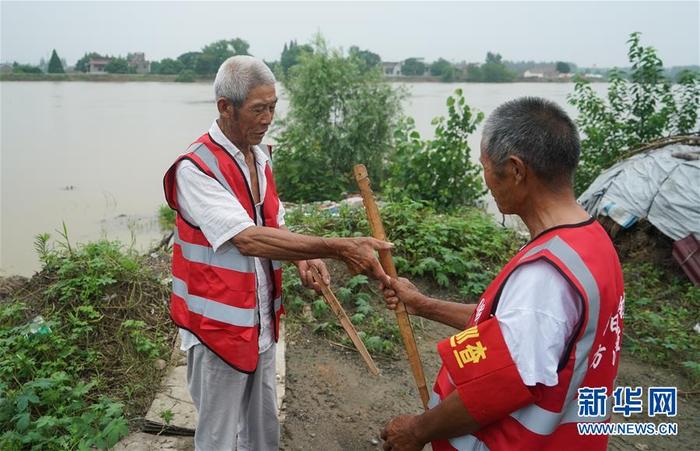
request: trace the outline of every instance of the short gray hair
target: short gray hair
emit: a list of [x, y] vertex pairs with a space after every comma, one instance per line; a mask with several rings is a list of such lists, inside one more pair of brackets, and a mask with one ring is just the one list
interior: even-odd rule
[[243, 55], [237, 55], [229, 58], [222, 63], [218, 70], [214, 83], [215, 96], [217, 100], [222, 97], [230, 99], [236, 107], [240, 107], [244, 102], [247, 97], [250, 90], [262, 85], [274, 85], [276, 81], [274, 74], [264, 62], [251, 56]]
[[576, 126], [563, 109], [555, 103], [542, 98], [532, 97], [523, 97], [503, 103], [490, 115], [485, 124], [483, 134], [484, 149], [497, 171], [510, 155], [517, 156], [534, 171], [538, 177], [552, 186], [559, 185], [563, 182], [572, 183], [574, 174], [580, 155], [580, 142]]

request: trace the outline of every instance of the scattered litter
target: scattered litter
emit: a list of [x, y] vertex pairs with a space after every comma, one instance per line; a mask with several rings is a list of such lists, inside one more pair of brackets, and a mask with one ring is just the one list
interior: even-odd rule
[[287, 203], [286, 201], [284, 204], [285, 209], [290, 210], [295, 208], [314, 207], [333, 216], [339, 215], [340, 209], [346, 207], [351, 209], [362, 208], [363, 204], [361, 196], [357, 195], [352, 195], [338, 202], [328, 200], [319, 202], [314, 202], [303, 204]]

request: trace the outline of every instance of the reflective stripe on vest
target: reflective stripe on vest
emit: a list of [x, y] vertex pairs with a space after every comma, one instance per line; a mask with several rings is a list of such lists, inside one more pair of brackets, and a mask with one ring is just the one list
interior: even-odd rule
[[231, 306], [206, 298], [190, 294], [188, 291], [187, 284], [179, 278], [173, 277], [173, 285], [172, 283], [173, 294], [185, 300], [189, 311], [213, 320], [239, 327], [252, 327], [257, 324], [258, 318], [256, 309], [248, 309]]
[[200, 143], [199, 147], [194, 152], [208, 167], [212, 172], [215, 177], [224, 188], [235, 197], [237, 197], [235, 193], [222, 173], [219, 167], [218, 160], [204, 143]]
[[575, 366], [572, 374], [564, 404], [561, 412], [552, 412], [533, 404], [525, 407], [511, 414], [513, 418], [530, 431], [542, 435], [548, 435], [555, 431], [560, 424], [583, 421], [590, 422], [601, 422], [606, 420], [610, 417], [588, 417], [584, 419], [579, 417], [576, 400], [579, 388], [586, 374], [588, 367], [588, 359], [597, 331], [600, 306], [600, 292], [595, 279], [576, 251], [572, 248], [557, 235], [546, 242], [531, 249], [522, 257], [521, 261], [539, 252], [546, 250], [560, 260], [576, 278], [580, 282], [588, 300], [588, 319], [584, 335], [576, 342]]
[[[171, 317], [176, 324], [189, 330], [222, 359], [236, 370], [251, 374], [256, 370], [259, 356], [258, 339], [261, 320], [267, 324], [268, 318], [261, 315], [258, 295], [257, 258], [243, 255], [230, 240], [222, 244], [215, 251], [201, 229], [187, 222], [179, 213], [173, 256], [173, 289], [170, 308]], [[245, 172], [235, 159], [230, 162], [228, 152], [205, 133], [168, 169], [164, 178], [164, 188], [168, 205], [177, 210], [176, 172], [178, 163], [184, 159], [189, 159], [205, 174], [215, 180], [240, 203], [257, 226], [278, 227], [279, 203], [270, 166], [266, 165], [265, 178], [268, 188], [260, 207], [255, 207]], [[282, 262], [272, 261], [263, 265], [265, 270], [271, 270], [272, 294], [265, 306], [270, 309], [275, 341], [278, 336], [280, 316], [284, 310], [281, 294]]]
[[183, 257], [189, 261], [240, 272], [254, 272], [254, 267], [252, 259], [242, 255], [233, 243], [228, 241], [222, 245], [215, 251], [210, 247], [186, 242], [180, 239], [177, 228], [174, 233], [174, 242], [181, 247]]
[[[528, 250], [519, 260], [519, 263], [542, 251], [547, 251], [559, 260], [578, 281], [583, 290], [588, 301], [588, 319], [585, 330], [576, 343], [575, 363], [561, 412], [553, 412], [532, 404], [514, 412], [509, 416], [531, 432], [544, 436], [552, 434], [561, 424], [583, 422], [603, 422], [609, 419], [612, 406], [612, 397], [607, 398], [607, 416], [579, 418], [577, 400], [578, 390], [586, 375], [588, 368], [588, 359], [596, 336], [600, 311], [600, 292], [596, 281], [592, 274], [576, 251], [557, 235], [549, 240]], [[465, 435], [448, 440], [450, 445], [458, 450], [488, 449], [486, 445], [475, 436], [471, 435]], [[434, 392], [428, 404], [431, 409], [437, 406], [441, 401], [438, 393]], [[455, 386], [448, 372], [445, 372], [450, 385]]]
[[275, 312], [279, 311], [282, 305], [282, 299], [283, 298], [279, 297], [274, 300], [274, 310]]
[[[216, 158], [208, 147], [202, 143], [199, 143], [199, 147], [194, 150], [194, 154], [198, 156], [209, 168], [212, 172], [217, 180], [221, 183], [224, 188], [235, 197], [237, 197], [225, 178], [221, 172]], [[283, 262], [274, 260], [272, 260], [272, 264], [273, 270], [280, 270], [283, 266]], [[240, 271], [251, 272], [254, 270], [237, 270]], [[241, 255], [234, 246], [232, 246], [238, 253], [238, 255]]]
[[[448, 439], [448, 441], [452, 447], [459, 451], [466, 450], [472, 451], [473, 450], [488, 450], [488, 447], [476, 437], [472, 435], [465, 435]], [[428, 408], [431, 409], [435, 408], [441, 401], [438, 393], [433, 390], [428, 403]]]

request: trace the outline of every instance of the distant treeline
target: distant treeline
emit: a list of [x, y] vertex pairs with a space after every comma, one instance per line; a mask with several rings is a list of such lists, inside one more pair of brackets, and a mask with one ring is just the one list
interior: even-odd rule
[[[348, 53], [362, 59], [368, 68], [378, 68], [385, 76], [398, 77], [410, 77], [413, 81], [417, 77], [448, 82], [458, 81], [477, 82], [507, 82], [526, 79], [538, 80], [569, 79], [576, 75], [606, 80], [610, 68], [581, 68], [572, 62], [560, 61], [545, 62], [504, 60], [500, 53], [488, 51], [483, 62], [453, 62], [441, 57], [431, 63], [425, 62], [423, 58], [412, 57], [396, 62], [386, 62], [377, 54], [369, 50], [351, 46]], [[250, 43], [240, 38], [219, 40], [206, 45], [200, 51], [190, 51], [173, 58], [167, 58], [157, 61], [146, 62], [146, 69], [133, 65], [131, 53], [125, 57], [104, 55], [97, 52], [87, 52], [78, 60], [73, 68], [65, 68], [54, 49], [49, 65], [43, 62], [38, 66], [14, 63], [3, 67], [2, 73], [29, 74], [76, 72], [90, 73], [90, 60], [108, 60], [102, 71], [112, 74], [135, 74], [176, 75], [178, 81], [193, 81], [198, 78], [212, 78], [221, 64], [232, 55], [249, 55]], [[299, 44], [294, 40], [284, 44], [279, 60], [266, 62], [280, 78], [287, 76], [291, 68], [298, 64], [303, 53], [314, 53], [314, 48], [308, 44]], [[677, 80], [685, 70], [700, 72], [700, 65], [667, 67], [664, 75], [672, 80]], [[621, 68], [621, 73], [628, 74], [632, 68]], [[7, 76], [3, 79], [13, 79]]]

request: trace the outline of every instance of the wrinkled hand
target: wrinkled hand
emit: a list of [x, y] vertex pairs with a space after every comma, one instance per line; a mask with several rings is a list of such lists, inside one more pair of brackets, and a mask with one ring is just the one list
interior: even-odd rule
[[313, 259], [311, 260], [300, 260], [295, 262], [298, 270], [300, 279], [304, 287], [314, 289], [317, 293], [321, 294], [321, 287], [313, 278], [310, 270], [312, 267], [316, 268], [326, 285], [330, 285], [330, 276], [327, 268], [322, 259]]
[[420, 441], [415, 435], [416, 425], [416, 417], [411, 415], [403, 415], [395, 418], [388, 422], [381, 434], [381, 438], [384, 440], [383, 447], [384, 451], [417, 451], [422, 450], [425, 444]]
[[341, 253], [341, 257], [348, 267], [349, 271], [354, 274], [363, 273], [375, 279], [389, 283], [389, 278], [384, 271], [375, 254], [375, 251], [382, 250], [388, 250], [393, 248], [393, 244], [370, 237], [361, 237], [357, 238], [346, 238], [344, 247]]
[[405, 278], [400, 278], [396, 279], [390, 279], [389, 283], [380, 282], [380, 289], [383, 293], [388, 310], [396, 310], [399, 301], [403, 302], [406, 308], [407, 313], [413, 315], [417, 314], [420, 306], [423, 301], [424, 297], [416, 287], [415, 285]]

